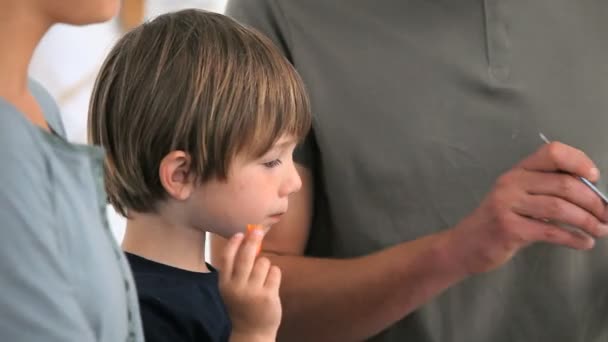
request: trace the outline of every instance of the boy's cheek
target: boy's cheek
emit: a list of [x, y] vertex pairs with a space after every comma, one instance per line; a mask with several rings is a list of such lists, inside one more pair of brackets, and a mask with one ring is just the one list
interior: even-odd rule
[[207, 227], [201, 228], [204, 230], [222, 237], [227, 239], [231, 238], [234, 234], [246, 232], [246, 224], [232, 224], [228, 225], [224, 225], [212, 227]]

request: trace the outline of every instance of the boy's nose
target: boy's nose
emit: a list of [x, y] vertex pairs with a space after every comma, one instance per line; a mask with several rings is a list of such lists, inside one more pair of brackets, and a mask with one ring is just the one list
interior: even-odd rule
[[299, 174], [293, 162], [291, 166], [284, 183], [282, 187], [281, 196], [287, 196], [291, 194], [300, 190], [302, 186], [302, 182]]

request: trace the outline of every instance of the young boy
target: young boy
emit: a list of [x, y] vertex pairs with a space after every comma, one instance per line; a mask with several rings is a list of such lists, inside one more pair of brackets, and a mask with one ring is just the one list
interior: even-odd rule
[[[280, 271], [265, 258], [255, 258], [264, 232], [279, 220], [288, 207], [288, 195], [300, 189], [301, 183], [292, 160], [292, 153], [298, 141], [306, 134], [311, 122], [308, 100], [302, 82], [296, 72], [267, 38], [223, 15], [193, 9], [163, 15], [126, 34], [111, 51], [99, 75], [90, 106], [90, 137], [93, 143], [102, 145], [107, 151], [105, 180], [110, 202], [128, 220], [123, 246], [134, 272], [139, 296], [146, 341], [275, 341], [281, 314], [279, 295]], [[204, 261], [206, 231], [231, 238], [222, 261], [220, 275]], [[244, 236], [243, 232], [250, 223], [262, 227]]]

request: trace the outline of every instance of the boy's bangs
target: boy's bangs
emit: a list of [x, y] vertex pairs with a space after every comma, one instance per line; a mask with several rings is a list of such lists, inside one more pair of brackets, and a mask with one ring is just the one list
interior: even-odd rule
[[[252, 113], [251, 117], [256, 120], [248, 127], [253, 127], [252, 131], [241, 142], [240, 150], [250, 154], [255, 157], [260, 157], [269, 150], [282, 137], [286, 136], [291, 137], [297, 142], [302, 141], [310, 129], [311, 123], [310, 107], [303, 83], [296, 72], [291, 68], [286, 68], [280, 73], [274, 73], [264, 82], [260, 82], [257, 87], [258, 96], [256, 109], [258, 113]], [[274, 86], [267, 86], [269, 84]]]

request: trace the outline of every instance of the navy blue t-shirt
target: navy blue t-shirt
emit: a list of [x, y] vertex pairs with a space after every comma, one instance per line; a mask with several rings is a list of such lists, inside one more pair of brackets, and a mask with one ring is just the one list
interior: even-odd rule
[[230, 319], [219, 292], [217, 271], [208, 265], [211, 272], [207, 273], [192, 272], [176, 268], [149, 260], [133, 254], [126, 253], [136, 282], [145, 337], [147, 342], [175, 342], [228, 341], [231, 329]]

